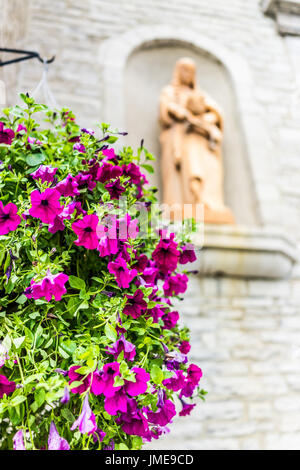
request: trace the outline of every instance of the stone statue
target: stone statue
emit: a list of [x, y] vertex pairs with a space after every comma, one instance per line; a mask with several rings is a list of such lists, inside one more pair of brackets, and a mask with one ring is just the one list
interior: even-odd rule
[[162, 153], [163, 202], [170, 207], [177, 203], [178, 210], [170, 215], [174, 218], [182, 217], [184, 205], [190, 204], [193, 212], [189, 216], [195, 216], [195, 210], [196, 204], [203, 204], [205, 223], [234, 223], [233, 213], [224, 205], [223, 192], [223, 173], [222, 154], [223, 120], [221, 113], [215, 103], [196, 87], [195, 79], [196, 73], [196, 67], [194, 61], [188, 58], [182, 58], [176, 62], [173, 79], [171, 83], [163, 89], [160, 98], [160, 123], [162, 127], [160, 138]]

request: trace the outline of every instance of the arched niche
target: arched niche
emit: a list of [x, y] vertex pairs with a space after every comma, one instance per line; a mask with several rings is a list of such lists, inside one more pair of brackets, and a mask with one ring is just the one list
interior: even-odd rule
[[250, 100], [249, 96], [250, 82], [247, 67], [243, 60], [234, 56], [208, 41], [183, 30], [169, 31], [165, 28], [161, 29], [142, 27], [121, 36], [111, 39], [102, 44], [100, 59], [103, 65], [103, 102], [105, 119], [119, 129], [126, 130], [129, 134], [124, 143], [135, 147], [139, 146], [142, 137], [145, 141], [145, 145], [157, 158], [155, 165], [155, 174], [150, 177], [150, 182], [161, 188], [160, 173], [160, 156], [158, 116], [158, 102], [161, 89], [170, 82], [174, 65], [178, 57], [189, 56], [195, 60], [197, 67], [197, 78], [198, 86], [210, 95], [223, 109], [225, 120], [224, 155], [225, 187], [225, 202], [233, 210], [238, 224], [253, 225], [259, 224], [259, 210], [253, 188], [252, 172], [248, 152], [254, 150], [253, 146], [248, 147], [246, 115], [243, 108], [249, 106]]

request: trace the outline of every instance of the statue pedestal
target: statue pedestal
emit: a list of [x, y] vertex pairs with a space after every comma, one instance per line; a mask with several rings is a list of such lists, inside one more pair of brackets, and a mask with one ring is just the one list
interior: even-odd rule
[[197, 270], [200, 276], [224, 276], [242, 278], [257, 278], [276, 279], [289, 277], [298, 258], [298, 252], [295, 243], [281, 231], [275, 229], [265, 228], [256, 228], [239, 226], [211, 225], [205, 224], [203, 232], [199, 232], [193, 235], [193, 242], [195, 246], [197, 256], [197, 260], [189, 266], [189, 270]]

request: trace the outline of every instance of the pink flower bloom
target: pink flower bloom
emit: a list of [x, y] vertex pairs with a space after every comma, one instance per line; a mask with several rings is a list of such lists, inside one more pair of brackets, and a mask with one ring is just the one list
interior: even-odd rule
[[9, 381], [6, 376], [2, 375], [0, 375], [0, 399], [3, 398], [4, 394], [8, 395], [7, 396], [11, 394], [15, 391], [16, 387], [16, 385], [14, 381]]
[[145, 300], [142, 298], [144, 297], [143, 292], [139, 289], [137, 289], [133, 295], [126, 294], [127, 300], [126, 304], [123, 310], [123, 313], [130, 316], [135, 319], [139, 318], [143, 312], [147, 309], [147, 304]]
[[32, 206], [29, 210], [29, 214], [33, 217], [40, 218], [43, 223], [48, 224], [53, 222], [56, 216], [62, 212], [63, 208], [59, 202], [60, 197], [60, 193], [54, 189], [48, 188], [43, 192], [41, 194], [37, 189], [31, 193], [31, 202]]
[[189, 342], [187, 341], [182, 341], [179, 347], [180, 352], [184, 354], [188, 354], [190, 352], [191, 346]]
[[148, 260], [147, 256], [145, 254], [141, 254], [139, 257], [135, 258], [135, 260], [132, 267], [136, 269], [138, 272], [139, 273], [143, 273], [147, 266]]
[[129, 163], [128, 165], [124, 165], [122, 166], [123, 174], [124, 176], [129, 177], [130, 177], [130, 183], [135, 184], [139, 184], [141, 179], [143, 175], [141, 174], [140, 169], [137, 165], [133, 163]]
[[166, 314], [162, 317], [162, 319], [164, 323], [164, 327], [167, 329], [171, 329], [175, 327], [179, 319], [179, 314], [177, 311], [173, 311]]
[[113, 148], [107, 148], [102, 150], [102, 154], [107, 158], [105, 159], [111, 160], [115, 158], [116, 157], [115, 152]]
[[104, 403], [104, 408], [107, 413], [111, 415], [116, 415], [119, 411], [125, 413], [127, 410], [127, 397], [125, 392], [122, 389], [118, 391], [111, 397], [106, 397]]
[[73, 424], [71, 428], [72, 431], [76, 429], [78, 427], [79, 431], [83, 434], [87, 434], [89, 435], [94, 433], [97, 429], [96, 423], [95, 420], [95, 416], [92, 411], [89, 405], [89, 395], [87, 394], [84, 400], [81, 414], [78, 418]]
[[96, 180], [101, 182], [102, 183], [118, 177], [122, 174], [122, 171], [120, 167], [104, 161], [101, 166], [99, 166], [96, 177]]
[[189, 404], [185, 402], [181, 399], [180, 400], [182, 404], [182, 409], [179, 413], [179, 416], [185, 416], [190, 415], [191, 412], [196, 405], [197, 404]]
[[77, 393], [81, 394], [85, 392], [90, 387], [91, 381], [91, 373], [86, 376], [85, 376], [76, 372], [76, 370], [80, 368], [80, 366], [73, 366], [68, 370], [68, 375], [70, 379], [69, 383], [70, 387], [72, 386], [72, 382], [82, 382], [82, 384], [77, 386], [73, 388], [71, 388], [71, 392], [73, 393]]
[[147, 317], [151, 316], [153, 318], [153, 322], [156, 323], [158, 323], [160, 317], [161, 318], [165, 313], [163, 309], [162, 309], [160, 305], [158, 305], [151, 309], [148, 309], [147, 312]]
[[131, 343], [125, 339], [124, 335], [121, 335], [121, 338], [116, 341], [112, 346], [113, 347], [108, 347], [106, 350], [107, 354], [112, 354], [116, 361], [118, 357], [121, 352], [124, 351], [124, 359], [131, 361], [133, 360], [136, 354], [135, 346]]
[[114, 362], [105, 364], [102, 371], [98, 371], [94, 372], [92, 384], [91, 388], [92, 394], [99, 395], [103, 393], [106, 397], [112, 397], [115, 393], [121, 389], [121, 387], [114, 387], [114, 381], [115, 377], [120, 375], [119, 369], [120, 365], [118, 362]]
[[58, 169], [59, 168], [54, 168], [50, 166], [41, 165], [36, 171], [30, 174], [32, 178], [36, 180], [40, 179], [41, 183], [48, 182], [53, 182], [56, 173]]
[[118, 231], [119, 237], [118, 237], [120, 241], [126, 241], [129, 239], [127, 238], [135, 239], [137, 236], [139, 231], [138, 224], [138, 220], [136, 219], [132, 220], [130, 215], [126, 213], [126, 216], [118, 221]]
[[186, 274], [176, 274], [175, 276], [171, 276], [164, 282], [163, 287], [165, 296], [174, 296], [185, 292], [187, 288], [188, 278]]
[[180, 253], [177, 249], [178, 244], [174, 240], [175, 235], [172, 233], [169, 238], [161, 238], [159, 242], [152, 255], [152, 257], [160, 271], [165, 274], [166, 274], [175, 270], [177, 266]]
[[185, 264], [196, 261], [197, 258], [192, 244], [188, 244], [183, 247], [182, 248], [182, 253], [180, 254], [179, 261], [180, 264]]
[[55, 425], [53, 421], [52, 421], [50, 425], [50, 428], [48, 442], [48, 450], [70, 450], [70, 446], [66, 439], [62, 438], [59, 434]]
[[96, 231], [99, 241], [98, 249], [100, 257], [103, 257], [115, 254], [119, 251], [119, 246], [117, 238], [116, 222], [113, 218], [112, 222], [112, 226], [98, 225]]
[[44, 297], [48, 302], [51, 301], [53, 295], [56, 301], [60, 301], [62, 297], [67, 291], [65, 285], [69, 278], [66, 274], [60, 273], [53, 275], [48, 271], [47, 275], [41, 281], [37, 283], [33, 280], [31, 282], [30, 290], [24, 294], [29, 298], [40, 299], [38, 298]]
[[65, 228], [64, 219], [70, 219], [72, 214], [76, 209], [78, 207], [79, 212], [80, 210], [82, 211], [80, 202], [74, 202], [64, 207], [62, 212], [58, 215], [57, 215], [52, 223], [50, 223], [48, 228], [49, 232], [54, 234], [58, 231], [63, 231]]
[[151, 411], [150, 410], [147, 414], [150, 423], [157, 424], [157, 425], [164, 426], [171, 422], [172, 418], [176, 415], [176, 411], [175, 406], [173, 402], [169, 400], [166, 400], [161, 408], [155, 413]]
[[22, 132], [20, 131], [25, 131], [26, 134], [27, 130], [27, 127], [25, 125], [19, 124], [17, 128], [17, 133]]
[[24, 444], [23, 431], [24, 430], [20, 430], [16, 432], [16, 433], [13, 437], [13, 446], [14, 450], [26, 450], [26, 448]]
[[11, 145], [12, 141], [13, 140], [15, 135], [14, 131], [8, 128], [4, 128], [4, 124], [1, 120], [0, 123], [0, 144], [3, 143], [7, 145]]
[[143, 272], [141, 276], [145, 283], [150, 286], [154, 286], [156, 283], [158, 277], [159, 271], [157, 267], [155, 267], [155, 263], [154, 262], [150, 260], [147, 267], [143, 270]]
[[117, 424], [121, 424], [122, 430], [127, 434], [140, 436], [146, 439], [149, 435], [149, 429], [148, 422], [142, 411], [137, 408], [136, 401], [132, 399], [127, 401], [127, 413], [121, 413], [120, 417], [116, 419]]
[[81, 153], [86, 153], [86, 149], [84, 145], [82, 143], [78, 142], [73, 145], [73, 150], [76, 150]]
[[0, 203], [0, 235], [5, 235], [10, 232], [16, 230], [16, 229], [21, 222], [21, 218], [20, 217], [17, 213], [18, 209], [16, 205], [13, 203], [8, 203], [5, 207], [2, 202], [1, 200]]
[[27, 142], [28, 140], [28, 144], [27, 148], [31, 148], [31, 145], [42, 145], [42, 142], [34, 137], [28, 137]]
[[114, 199], [119, 199], [120, 196], [125, 192], [125, 188], [120, 184], [120, 180], [118, 179], [115, 180], [115, 181], [106, 184], [105, 187], [109, 193], [111, 198]]
[[78, 190], [78, 184], [75, 177], [74, 178], [71, 174], [67, 174], [69, 175], [63, 180], [58, 183], [55, 187], [55, 188], [62, 196], [67, 197], [69, 197], [67, 196], [73, 197], [80, 194]]
[[175, 375], [174, 375], [170, 378], [163, 380], [162, 383], [164, 386], [170, 390], [177, 391], [183, 388], [183, 387], [185, 383], [185, 378], [183, 373], [180, 369], [179, 371], [175, 371]]
[[72, 224], [72, 230], [77, 234], [78, 238], [74, 243], [79, 246], [83, 246], [88, 249], [96, 249], [99, 241], [96, 232], [97, 226], [99, 222], [98, 217], [94, 214], [90, 214], [92, 215], [87, 215], [83, 217], [83, 219], [77, 221]]
[[128, 288], [131, 281], [136, 277], [137, 273], [136, 269], [129, 269], [126, 262], [122, 257], [118, 256], [114, 262], [112, 262], [108, 263], [108, 269], [110, 273], [115, 275], [116, 280], [119, 287], [124, 288]]
[[131, 396], [136, 396], [142, 394], [146, 392], [148, 386], [147, 383], [150, 379], [150, 374], [143, 369], [144, 368], [133, 367], [131, 372], [134, 372], [135, 376], [136, 382], [125, 381], [125, 385], [124, 386], [127, 393]]
[[194, 390], [199, 383], [200, 380], [202, 376], [202, 371], [198, 366], [194, 364], [190, 364], [188, 368], [186, 380], [185, 385], [182, 389], [180, 395], [181, 398], [183, 396], [188, 397], [192, 396]]

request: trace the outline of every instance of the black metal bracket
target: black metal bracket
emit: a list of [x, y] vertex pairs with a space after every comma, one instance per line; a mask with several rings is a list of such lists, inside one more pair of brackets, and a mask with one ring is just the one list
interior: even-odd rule
[[37, 58], [40, 62], [48, 64], [53, 62], [55, 60], [55, 56], [54, 56], [48, 60], [43, 60], [37, 52], [30, 51], [6, 48], [0, 48], [0, 52], [4, 52], [18, 54], [23, 54], [22, 56], [15, 59], [13, 59], [6, 61], [1, 61], [0, 59], [0, 67], [10, 64], [34, 58]]

